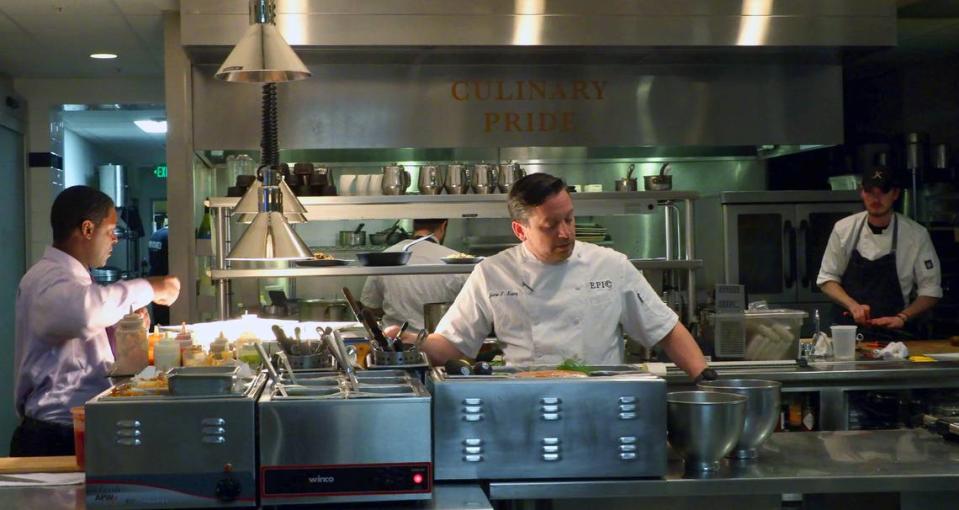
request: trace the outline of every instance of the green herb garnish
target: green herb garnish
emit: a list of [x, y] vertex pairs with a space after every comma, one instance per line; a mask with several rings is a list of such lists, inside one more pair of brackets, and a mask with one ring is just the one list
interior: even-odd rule
[[567, 358], [559, 365], [557, 367], [558, 370], [563, 370], [581, 372], [588, 375], [595, 369], [575, 358]]

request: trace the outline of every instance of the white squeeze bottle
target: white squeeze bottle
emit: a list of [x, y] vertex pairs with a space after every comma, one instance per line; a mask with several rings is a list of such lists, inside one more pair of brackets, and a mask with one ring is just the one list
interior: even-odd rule
[[156, 342], [154, 350], [155, 360], [155, 366], [159, 372], [165, 372], [171, 368], [178, 367], [181, 365], [181, 355], [179, 343], [174, 339], [164, 335], [160, 340]]
[[185, 352], [191, 351], [193, 343], [193, 338], [191, 333], [187, 327], [184, 321], [181, 326], [181, 330], [177, 334], [175, 339], [179, 346], [181, 360]]

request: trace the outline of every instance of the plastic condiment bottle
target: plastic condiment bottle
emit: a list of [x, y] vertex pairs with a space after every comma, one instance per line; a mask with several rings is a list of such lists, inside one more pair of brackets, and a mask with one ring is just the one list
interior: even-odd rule
[[131, 306], [129, 314], [123, 317], [116, 325], [115, 362], [113, 373], [120, 375], [135, 374], [148, 365], [148, 344], [147, 333], [140, 315], [134, 313]]
[[210, 344], [210, 353], [214, 359], [225, 359], [228, 357], [233, 358], [229, 350], [229, 342], [222, 331], [219, 336]]
[[193, 338], [191, 333], [188, 329], [184, 321], [181, 325], [181, 330], [177, 334], [175, 339], [179, 346], [181, 359], [184, 353], [190, 350], [193, 344]]
[[175, 339], [164, 336], [155, 344], [155, 365], [158, 371], [166, 372], [168, 369], [181, 366], [181, 354], [179, 344]]
[[148, 337], [148, 363], [154, 366], [155, 362], [155, 345], [160, 339], [166, 338], [164, 334], [160, 333], [156, 325], [154, 325], [152, 331]]

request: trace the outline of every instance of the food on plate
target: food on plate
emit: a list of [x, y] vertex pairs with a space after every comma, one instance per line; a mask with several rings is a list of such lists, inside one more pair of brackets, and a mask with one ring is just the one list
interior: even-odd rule
[[584, 378], [589, 376], [581, 371], [565, 370], [536, 370], [532, 371], [517, 372], [513, 375], [517, 378]]
[[461, 252], [457, 252], [446, 257], [444, 258], [453, 259], [470, 259], [477, 258], [473, 255]]
[[134, 379], [130, 381], [116, 385], [111, 391], [110, 395], [114, 397], [123, 397], [151, 395], [168, 391], [168, 381], [165, 374], [161, 373], [155, 377], [147, 379]]
[[333, 260], [336, 258], [335, 257], [326, 253], [319, 251], [313, 253], [314, 259], [317, 260]]

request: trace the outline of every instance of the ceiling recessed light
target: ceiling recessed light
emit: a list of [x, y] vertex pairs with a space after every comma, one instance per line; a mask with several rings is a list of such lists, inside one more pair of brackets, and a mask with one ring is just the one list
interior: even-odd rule
[[165, 120], [143, 119], [145, 120], [135, 120], [134, 123], [138, 128], [147, 133], [156, 134], [165, 134], [167, 131], [167, 121]]
[[115, 59], [117, 58], [117, 54], [109, 53], [92, 53], [94, 54], [90, 54], [90, 58], [97, 59]]

